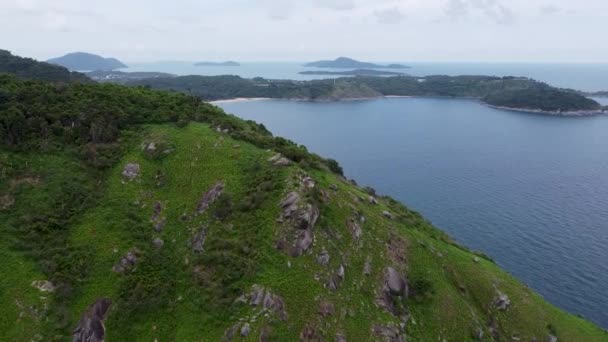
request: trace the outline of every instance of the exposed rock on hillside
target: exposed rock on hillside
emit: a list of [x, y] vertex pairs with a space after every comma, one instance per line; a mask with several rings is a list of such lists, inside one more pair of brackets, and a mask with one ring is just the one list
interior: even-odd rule
[[87, 309], [83, 314], [77, 326], [73, 332], [73, 342], [104, 342], [105, 328], [103, 323], [106, 317], [108, 311], [112, 303], [110, 299], [103, 298], [98, 300]]
[[210, 205], [220, 197], [224, 188], [224, 182], [218, 182], [209, 190], [203, 195], [198, 204], [196, 211], [199, 215], [204, 213], [208, 209]]

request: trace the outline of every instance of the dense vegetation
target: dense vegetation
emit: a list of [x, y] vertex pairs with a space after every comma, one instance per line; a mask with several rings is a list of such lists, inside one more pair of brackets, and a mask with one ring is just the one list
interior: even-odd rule
[[133, 81], [161, 77], [175, 77], [176, 75], [160, 72], [133, 72], [111, 71], [98, 70], [96, 71], [87, 72], [86, 75], [92, 79], [97, 82], [108, 82], [122, 84]]
[[259, 341], [392, 341], [532, 341], [607, 341], [608, 334], [587, 321], [557, 309], [495, 265], [490, 258], [461, 247], [419, 215], [390, 198], [380, 196], [371, 188], [362, 189], [342, 177], [338, 163], [308, 153], [305, 148], [273, 136], [261, 125], [241, 120], [192, 96], [110, 84], [54, 84], [2, 75], [0, 79], [0, 336], [1, 341], [64, 341], [75, 335], [75, 341], [209, 341], [232, 340]]
[[306, 75], [332, 75], [353, 76], [391, 76], [404, 75], [404, 73], [389, 71], [369, 69], [354, 69], [356, 70], [342, 71], [305, 71], [299, 72], [299, 74]]
[[384, 95], [466, 97], [477, 98], [490, 105], [550, 112], [589, 111], [601, 110], [601, 106], [596, 102], [570, 90], [554, 88], [543, 83], [525, 78], [481, 76], [434, 76], [420, 77], [404, 76], [384, 77], [362, 76], [351, 78], [306, 81], [268, 80], [260, 78], [246, 79], [235, 76], [182, 76], [184, 77], [162, 78], [136, 81], [129, 84], [147, 86], [158, 89], [179, 91], [198, 96], [206, 100], [211, 100], [241, 97], [260, 97], [317, 100], [333, 100], [376, 97]]
[[75, 53], [70, 53], [63, 56], [47, 60], [48, 63], [59, 65], [67, 68], [71, 70], [80, 71], [111, 70], [128, 67], [125, 64], [114, 58], [106, 58], [93, 54], [81, 52], [73, 52]]
[[25, 58], [12, 55], [9, 51], [4, 50], [0, 50], [0, 74], [10, 74], [22, 79], [34, 79], [52, 82], [92, 82], [85, 75], [77, 72], [71, 72], [63, 67], [42, 62], [37, 61], [29, 58]]

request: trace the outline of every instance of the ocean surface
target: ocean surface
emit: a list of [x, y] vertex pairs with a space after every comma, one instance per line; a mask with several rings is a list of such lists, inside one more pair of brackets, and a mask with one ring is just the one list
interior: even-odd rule
[[[571, 88], [584, 91], [593, 91], [608, 90], [608, 64], [536, 64], [514, 63], [419, 63], [398, 62], [412, 67], [408, 69], [384, 69], [391, 71], [403, 72], [414, 76], [443, 75], [482, 75], [505, 76], [520, 76], [533, 78], [560, 87]], [[272, 79], [289, 79], [306, 80], [333, 77], [325, 75], [300, 75], [299, 72], [310, 70], [333, 70], [303, 67], [304, 62], [242, 62], [241, 66], [235, 67], [207, 66], [195, 67], [193, 62], [158, 62], [154, 63], [130, 63], [128, 68], [120, 70], [127, 71], [151, 71], [166, 72], [178, 75], [238, 75], [245, 78], [260, 77]], [[383, 62], [387, 64], [393, 62]]]
[[[331, 103], [315, 103], [274, 100], [222, 103], [224, 109], [241, 117], [263, 123], [274, 133], [305, 145], [312, 151], [339, 160], [347, 176], [401, 201], [419, 212], [464, 245], [488, 254], [502, 267], [533, 288], [552, 303], [575, 314], [579, 314], [608, 329], [608, 179], [608, 116], [570, 118], [521, 113], [492, 109], [472, 100], [413, 98], [390, 98], [373, 100]], [[592, 71], [587, 82], [568, 75], [575, 69], [558, 72], [524, 68], [519, 70], [574, 87], [580, 81], [579, 89], [608, 89], [608, 76], [600, 81]], [[491, 73], [474, 67], [470, 73]], [[429, 67], [428, 72], [447, 69]]]

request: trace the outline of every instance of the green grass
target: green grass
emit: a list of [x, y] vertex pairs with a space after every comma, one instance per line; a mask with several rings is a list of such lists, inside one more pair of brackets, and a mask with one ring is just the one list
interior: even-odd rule
[[[266, 160], [274, 154], [216, 132], [207, 125], [192, 123], [181, 129], [171, 125], [145, 126], [121, 161], [101, 179], [92, 205], [85, 207], [67, 225], [67, 240], [73, 251], [86, 250], [85, 271], [74, 283], [74, 290], [65, 303], [67, 322], [61, 332], [66, 338], [84, 310], [98, 298], [108, 297], [114, 300], [106, 324], [108, 341], [220, 341], [227, 329], [240, 320], [250, 321], [251, 334], [242, 341], [257, 341], [262, 328], [271, 327], [273, 341], [297, 341], [304, 326], [312, 326], [330, 342], [339, 331], [351, 341], [377, 340], [370, 330], [374, 324], [399, 323], [400, 319], [377, 307], [373, 302], [382, 287], [383, 269], [388, 266], [397, 267], [407, 274], [411, 285], [426, 290], [423, 295], [406, 299], [402, 304], [410, 317], [407, 327], [408, 341], [469, 341], [475, 329], [482, 328], [485, 340], [490, 340], [488, 326], [492, 316], [497, 321], [499, 340], [509, 341], [513, 336], [527, 342], [535, 337], [542, 342], [554, 328], [560, 341], [608, 341], [608, 335], [593, 324], [557, 309], [490, 261], [482, 258], [475, 262], [476, 255], [457, 245], [415, 213], [382, 197], [378, 205], [369, 203], [365, 192], [326, 170], [306, 170], [316, 182], [316, 189], [326, 191], [330, 200], [319, 203], [321, 215], [314, 229], [315, 240], [310, 251], [297, 258], [290, 257], [275, 248], [276, 239], [291, 232], [276, 221], [280, 214], [278, 204], [286, 193], [293, 190], [303, 167], [296, 164], [286, 168], [274, 168]], [[42, 318], [20, 318], [15, 299], [32, 306], [41, 306], [48, 302], [51, 311], [60, 306], [53, 298], [41, 299], [38, 290], [29, 286], [32, 280], [45, 279], [44, 273], [34, 259], [9, 246], [19, 240], [8, 224], [2, 226], [0, 271], [7, 275], [0, 286], [0, 340], [29, 340], [49, 333]], [[24, 184], [18, 189], [10, 189], [10, 181], [22, 167], [2, 178], [0, 193], [11, 192], [17, 200], [15, 207], [0, 212], [0, 217], [10, 222], [32, 208], [49, 206], [62, 189], [62, 180], [86, 175], [67, 155], [53, 156], [24, 156], [32, 173], [39, 173], [43, 181], [35, 186]], [[249, 292], [256, 283], [284, 298], [288, 320], [282, 323], [273, 315], [260, 315], [257, 308], [233, 302], [240, 295]], [[219, 181], [225, 182], [225, 193], [231, 198], [222, 202], [223, 220], [214, 217], [221, 204], [215, 203], [202, 215], [192, 215], [202, 194]], [[139, 249], [139, 259], [135, 268], [124, 274], [112, 273], [112, 266], [131, 248]], [[386, 248], [391, 234], [400, 236], [406, 262], [391, 261]], [[172, 152], [149, 157], [142, 151], [140, 143], [161, 140]], [[208, 227], [204, 253], [194, 253], [190, 246], [191, 236], [203, 226]], [[356, 213], [365, 217], [360, 241], [356, 242], [345, 224]], [[337, 291], [326, 290], [324, 283], [341, 265], [346, 266], [345, 279]], [[498, 312], [492, 305], [495, 295], [494, 285], [509, 296], [513, 305], [505, 312]], [[162, 233], [156, 233], [150, 220], [156, 201], [162, 202], [161, 216], [168, 219]], [[120, 176], [124, 165], [132, 162], [141, 164], [141, 175], [130, 183]], [[336, 314], [330, 317], [321, 317], [318, 312], [321, 300], [335, 304]], [[317, 264], [315, 256], [323, 250], [330, 252], [330, 262], [328, 267]], [[367, 258], [372, 259], [372, 275], [363, 275], [363, 267]], [[164, 246], [158, 251], [151, 243], [156, 236], [164, 239]], [[395, 220], [388, 220], [381, 214], [385, 209], [394, 214]], [[320, 196], [312, 191], [311, 200], [318, 201]], [[338, 184], [338, 191], [328, 189], [332, 184]], [[162, 183], [158, 184], [157, 174], [163, 174]]]

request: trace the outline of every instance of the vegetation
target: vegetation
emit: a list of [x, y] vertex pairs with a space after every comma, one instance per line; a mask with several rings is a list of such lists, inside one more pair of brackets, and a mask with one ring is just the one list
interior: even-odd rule
[[112, 71], [108, 71], [98, 70], [96, 71], [87, 72], [86, 75], [95, 81], [104, 83], [105, 82], [109, 82], [123, 84], [130, 81], [160, 77], [172, 77], [177, 76], [172, 74], [159, 72], [132, 72]]
[[347, 57], [339, 57], [334, 60], [325, 60], [307, 63], [303, 66], [310, 67], [327, 68], [331, 68], [362, 69], [375, 69], [382, 68], [403, 69], [409, 67], [399, 64], [380, 65], [378, 64], [358, 61]]
[[404, 75], [403, 73], [397, 72], [379, 70], [367, 69], [354, 69], [356, 70], [342, 71], [307, 71], [299, 72], [299, 74], [306, 75], [333, 75], [354, 76], [389, 76]]
[[[560, 341], [607, 341], [608, 334], [591, 323], [557, 309], [486, 258], [461, 247], [419, 215], [388, 197], [379, 197], [372, 188], [361, 189], [340, 176], [341, 168], [335, 161], [327, 161], [282, 138], [273, 138], [261, 124], [245, 122], [191, 96], [109, 84], [56, 84], [23, 80], [0, 75], [0, 270], [0, 341], [68, 341], [84, 312], [99, 299], [108, 298], [112, 303], [101, 328], [106, 341], [219, 341], [233, 334], [233, 340], [334, 340], [339, 336], [362, 341], [386, 340], [386, 334], [414, 341], [544, 340], [554, 336]], [[284, 248], [296, 236], [299, 240], [305, 230], [314, 242], [295, 253]], [[387, 290], [388, 266], [409, 289]], [[285, 198], [293, 198], [296, 192], [295, 216], [286, 216]], [[277, 153], [292, 160], [277, 164]], [[124, 173], [137, 164], [136, 174]], [[258, 302], [251, 293], [263, 293]]]
[[178, 91], [194, 95], [207, 100], [212, 100], [241, 97], [259, 97], [297, 99], [319, 101], [338, 100], [387, 96], [432, 96], [477, 98], [490, 105], [508, 107], [518, 109], [537, 110], [549, 112], [590, 111], [599, 111], [602, 107], [596, 102], [571, 90], [555, 88], [527, 78], [476, 76], [434, 76], [420, 77], [404, 76], [384, 77], [362, 76], [351, 78], [306, 81], [268, 80], [260, 78], [244, 79], [237, 76], [182, 76], [184, 77], [162, 78], [136, 81], [128, 84], [147, 86], [158, 89]]
[[80, 82], [84, 83], [91, 82], [85, 75], [77, 72], [71, 72], [63, 67], [41, 62], [28, 58], [24, 58], [12, 55], [9, 51], [4, 50], [0, 50], [0, 74], [9, 74], [14, 75], [20, 79], [33, 79], [51, 82]]

